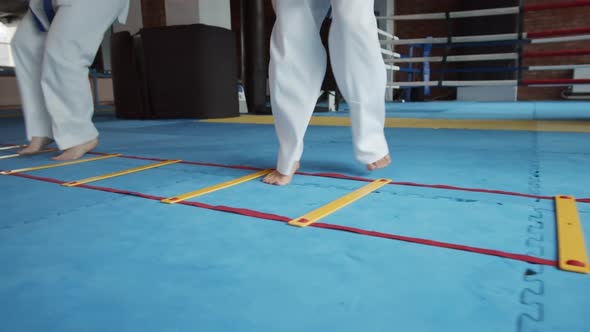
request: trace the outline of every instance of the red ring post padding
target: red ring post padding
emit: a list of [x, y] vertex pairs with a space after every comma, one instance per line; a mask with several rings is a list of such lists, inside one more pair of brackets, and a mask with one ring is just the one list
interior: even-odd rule
[[536, 38], [549, 37], [562, 36], [577, 35], [581, 34], [590, 33], [590, 27], [586, 27], [584, 28], [567, 29], [561, 30], [553, 30], [534, 32], [528, 32], [527, 35], [528, 38]]
[[590, 79], [532, 79], [528, 80], [523, 80], [521, 83], [524, 85], [541, 85], [562, 84], [590, 84]]
[[555, 9], [561, 9], [579, 7], [586, 6], [590, 6], [590, 0], [578, 0], [580, 1], [575, 1], [559, 3], [552, 3], [533, 5], [524, 6], [523, 11], [527, 12], [540, 11]]
[[586, 55], [590, 55], [590, 49], [577, 49], [573, 50], [553, 51], [524, 52], [522, 57], [527, 58], [541, 57], [562, 56], [571, 56]]

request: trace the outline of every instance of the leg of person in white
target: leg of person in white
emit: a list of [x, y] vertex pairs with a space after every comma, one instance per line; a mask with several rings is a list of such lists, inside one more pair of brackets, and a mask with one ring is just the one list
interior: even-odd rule
[[321, 25], [328, 11], [330, 4], [329, 0], [274, 0], [273, 5], [276, 14], [276, 18], [271, 37], [269, 72], [270, 94], [276, 132], [279, 142], [277, 170], [264, 178], [264, 182], [275, 184], [286, 184], [299, 165], [299, 161], [303, 152], [303, 141], [306, 129], [318, 98], [322, 82], [326, 69], [326, 54], [319, 35]]
[[352, 128], [352, 134], [356, 159], [367, 166], [369, 170], [386, 167], [390, 162], [388, 147], [384, 132], [385, 116], [385, 97], [387, 76], [378, 35], [377, 23], [374, 11], [374, 1], [356, 0], [332, 0], [333, 12], [333, 19], [329, 39], [329, 44], [333, 70], [336, 81], [342, 93], [350, 108]]
[[[56, 15], [46, 32], [41, 32], [35, 25], [31, 13], [27, 14], [12, 42], [15, 56], [15, 66], [20, 87], [23, 96], [27, 129], [27, 135], [31, 140], [37, 137], [44, 143], [53, 138], [60, 149], [65, 151], [54, 159], [59, 160], [71, 160], [80, 158], [98, 145], [98, 132], [91, 120], [94, 108], [88, 76], [88, 68], [92, 63], [105, 32], [111, 24], [127, 10], [128, 0], [54, 0]], [[37, 143], [30, 146], [36, 148]]]
[[23, 107], [27, 139], [31, 142], [27, 147], [18, 152], [22, 154], [29, 154], [38, 152], [46, 145], [52, 142], [53, 138], [51, 119], [46, 108], [40, 83], [42, 66], [41, 65], [44, 54], [45, 39], [46, 34], [40, 31], [34, 20], [32, 12], [28, 12], [20, 23], [11, 43], [15, 65], [15, 69]]
[[[277, 169], [264, 178], [264, 182], [277, 185], [288, 184], [298, 167], [303, 151], [303, 141], [305, 133], [319, 95], [326, 68], [326, 55], [318, 32], [330, 5], [330, 0], [275, 0], [274, 4], [276, 20], [271, 39], [271, 59], [269, 67], [271, 102], [279, 145]], [[329, 45], [335, 77], [346, 100], [350, 104], [354, 150], [357, 160], [367, 165], [370, 170], [387, 166], [390, 162], [387, 143], [384, 134], [384, 121], [385, 117], [384, 102], [386, 78], [385, 68], [380, 51], [372, 1], [360, 0], [333, 0], [333, 19], [330, 35]]]

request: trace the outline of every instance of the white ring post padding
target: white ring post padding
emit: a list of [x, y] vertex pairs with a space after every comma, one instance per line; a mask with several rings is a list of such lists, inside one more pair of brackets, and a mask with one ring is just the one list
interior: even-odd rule
[[381, 53], [384, 54], [388, 55], [393, 56], [396, 58], [401, 58], [401, 54], [384, 49], [381, 49]]
[[[484, 81], [443, 81], [442, 84], [443, 87], [456, 87], [481, 86], [516, 86], [519, 82], [516, 80], [486, 80]], [[440, 85], [438, 81], [418, 81], [416, 82], [388, 82], [387, 86], [413, 87], [436, 86]]]
[[530, 71], [541, 71], [562, 70], [569, 70], [586, 68], [590, 68], [590, 64], [584, 64], [580, 65], [558, 65], [538, 66], [529, 66], [528, 69]]
[[576, 36], [569, 36], [559, 37], [543, 38], [535, 39], [531, 40], [531, 44], [552, 43], [564, 42], [579, 41], [586, 40], [590, 40], [590, 35], [578, 35]]
[[[449, 15], [450, 18], [462, 18], [475, 17], [492, 16], [501, 15], [518, 14], [520, 11], [519, 7], [507, 7], [503, 8], [499, 8], [478, 10], [464, 11], [450, 12]], [[413, 20], [446, 19], [446, 13], [435, 13], [419, 14], [405, 15], [383, 16], [378, 16], [377, 19], [388, 20]]]
[[[472, 55], [464, 55], [448, 56], [446, 60], [448, 62], [477, 61], [504, 60], [514, 60], [518, 59], [518, 53], [498, 53], [496, 54]], [[390, 59], [385, 59], [385, 63], [400, 63], [423, 62], [443, 62], [443, 56], [436, 56], [434, 57], [420, 57], [412, 58]]]

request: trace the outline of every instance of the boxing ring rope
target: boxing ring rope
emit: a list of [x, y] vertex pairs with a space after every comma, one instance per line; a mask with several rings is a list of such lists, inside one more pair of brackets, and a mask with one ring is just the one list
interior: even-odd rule
[[394, 82], [388, 83], [387, 87], [419, 87], [430, 86], [453, 87], [493, 86], [550, 86], [568, 86], [574, 84], [590, 84], [590, 79], [533, 79], [529, 80], [521, 80], [520, 82], [517, 80], [494, 80], [472, 81], [427, 81], [405, 82]]
[[393, 52], [389, 50], [385, 49], [381, 49], [381, 53], [383, 54], [392, 56], [396, 58], [401, 58], [401, 54]]
[[[583, 78], [573, 79], [568, 78], [556, 79], [522, 79], [522, 71], [553, 71], [583, 69], [590, 68], [590, 64], [552, 65], [522, 66], [523, 59], [590, 55], [590, 49], [577, 49], [541, 51], [522, 51], [522, 45], [573, 42], [590, 40], [590, 27], [532, 32], [524, 32], [519, 25], [516, 33], [464, 36], [451, 36], [450, 29], [447, 37], [434, 37], [411, 39], [402, 39], [383, 31], [378, 31], [380, 35], [388, 38], [380, 40], [383, 54], [390, 57], [384, 57], [384, 61], [390, 70], [409, 73], [424, 74], [424, 70], [411, 68], [412, 64], [442, 63], [443, 70], [432, 70], [428, 69], [428, 73], [441, 73], [441, 79], [437, 80], [398, 82], [387, 82], [387, 88], [429, 87], [435, 86], [444, 87], [505, 86], [568, 86], [582, 84], [590, 84], [590, 79]], [[531, 12], [590, 6], [590, 0], [557, 3], [463, 11], [389, 16], [377, 16], [377, 19], [410, 21], [411, 20], [448, 20], [462, 18], [482, 17], [502, 15], [518, 15], [520, 22], [525, 12]], [[518, 79], [469, 81], [444, 80], [444, 73], [463, 72], [516, 72]], [[453, 48], [480, 46], [494, 46], [497, 45], [514, 45], [517, 52], [468, 55], [448, 55], [449, 50]], [[404, 56], [394, 51], [394, 47], [403, 45], [413, 47], [445, 47], [445, 52], [443, 56]], [[493, 67], [458, 69], [446, 68], [446, 63], [467, 62], [478, 62], [480, 61], [516, 61], [519, 65], [512, 67]], [[406, 63], [411, 65], [404, 68], [397, 65]], [[389, 46], [391, 50], [384, 49]]]
[[[398, 37], [383, 30], [378, 29], [378, 35], [385, 37], [384, 42], [394, 41], [400, 39]], [[389, 56], [395, 58], [401, 58], [401, 54], [382, 47], [387, 47], [387, 45], [381, 46], [381, 52], [385, 57]], [[386, 70], [394, 72], [401, 69], [399, 66], [391, 64], [385, 63]], [[398, 89], [398, 86], [387, 86], [386, 84], [386, 88], [391, 89]], [[392, 47], [394, 46], [389, 46]]]
[[[562, 70], [585, 69], [590, 69], [590, 65], [585, 64], [583, 65], [553, 65], [533, 66], [511, 67], [486, 67], [463, 69], [456, 69], [434, 70], [431, 72], [443, 72], [447, 73], [454, 72], [504, 72], [529, 71], [553, 71]], [[421, 70], [409, 68], [404, 68], [398, 67], [395, 69], [402, 72], [415, 73], [420, 73]]]
[[581, 69], [586, 68], [590, 68], [590, 65], [547, 65], [543, 66], [535, 66], [523, 67], [528, 69], [525, 70], [534, 71], [545, 71], [564, 70]]
[[507, 8], [502, 8], [479, 10], [466, 11], [448, 12], [431, 13], [421, 14], [399, 15], [389, 16], [382, 16], [376, 18], [400, 21], [398, 20], [444, 20], [448, 18], [466, 18], [475, 17], [494, 16], [501, 15], [518, 14], [520, 11], [519, 7], [505, 7]]
[[[454, 62], [477, 61], [506, 60], [517, 60], [519, 56], [518, 53], [498, 53], [494, 54], [472, 55], [463, 55], [447, 56], [446, 59], [447, 62]], [[387, 63], [402, 63], [425, 62], [441, 62], [445, 60], [445, 56], [431, 56], [429, 57], [400, 58], [398, 59], [385, 59], [384, 61]]]
[[590, 0], [583, 1], [573, 1], [565, 3], [555, 3], [523, 6], [522, 9], [518, 6], [510, 7], [466, 11], [444, 12], [420, 14], [385, 16], [378, 16], [377, 19], [398, 20], [443, 20], [457, 18], [463, 18], [480, 17], [504, 15], [519, 14], [523, 12], [529, 12], [579, 7], [590, 6]]
[[[562, 30], [545, 31], [526, 33], [521, 34], [521, 40], [518, 33], [499, 34], [485, 35], [463, 36], [436, 37], [415, 39], [408, 39], [382, 40], [380, 45], [389, 45], [393, 46], [406, 45], [415, 45], [428, 44], [448, 46], [453, 47], [453, 44], [462, 43], [479, 43], [473, 46], [480, 46], [481, 42], [511, 41], [512, 43], [535, 44], [564, 42], [586, 40], [590, 39], [590, 28], [585, 28]], [[551, 38], [542, 38], [546, 36]]]
[[378, 30], [378, 34], [383, 36], [389, 39], [395, 40], [399, 40], [399, 38], [398, 37], [391, 34], [383, 30], [379, 29]]
[[[515, 52], [511, 53], [499, 53], [491, 54], [469, 55], [464, 55], [446, 56], [446, 62], [484, 61], [503, 60], [516, 60], [519, 58], [519, 54]], [[546, 57], [561, 56], [590, 55], [590, 49], [580, 49], [578, 50], [554, 51], [523, 52], [522, 58], [531, 58]], [[396, 59], [385, 59], [385, 63], [397, 63], [420, 62], [441, 62], [445, 60], [445, 57], [441, 56], [432, 56], [430, 57], [400, 58]]]

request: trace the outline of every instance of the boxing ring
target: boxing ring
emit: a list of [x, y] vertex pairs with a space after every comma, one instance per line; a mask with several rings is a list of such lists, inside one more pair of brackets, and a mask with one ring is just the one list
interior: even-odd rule
[[[589, 126], [586, 102], [484, 103], [435, 102], [431, 103], [390, 103], [385, 131], [394, 163], [388, 168], [369, 173], [353, 160], [350, 148], [350, 129], [346, 111], [315, 115], [306, 134], [306, 149], [302, 167], [288, 187], [269, 186], [259, 181], [275, 164], [276, 142], [272, 116], [251, 114], [229, 119], [203, 120], [119, 120], [104, 111], [94, 115], [102, 139], [98, 149], [74, 164], [48, 161], [53, 151], [21, 158], [14, 151], [24, 143], [22, 118], [0, 118], [0, 186], [5, 194], [0, 202], [0, 310], [3, 314], [2, 329], [9, 331], [211, 331], [458, 331], [551, 331], [586, 332], [589, 309], [590, 272], [587, 255], [590, 220]], [[425, 39], [406, 40], [380, 30], [388, 71], [399, 72], [425, 62], [480, 61], [462, 58], [406, 57], [394, 47], [398, 45], [425, 44]], [[508, 69], [517, 79], [498, 82], [432, 80], [425, 82], [390, 81], [391, 87], [527, 85], [569, 85], [573, 82], [560, 80], [536, 82], [517, 76], [532, 69], [522, 63]], [[587, 33], [577, 29], [566, 34], [520, 32], [520, 36], [486, 36], [494, 42], [527, 43], [547, 38], [581, 38]], [[427, 38], [432, 47], [482, 42], [483, 37], [450, 37]], [[472, 119], [475, 106], [483, 107], [501, 119]], [[501, 55], [518, 64], [527, 52]], [[590, 1], [576, 1], [559, 6], [590, 6]], [[549, 69], [547, 64], [540, 72], [585, 65], [563, 65]], [[483, 12], [515, 12], [514, 7]], [[443, 18], [475, 13], [443, 13]], [[441, 19], [439, 13], [418, 15]], [[538, 8], [524, 6], [520, 12]], [[475, 57], [501, 57], [483, 54]]]
[[[422, 21], [445, 20], [448, 24], [453, 20], [464, 18], [485, 17], [504, 15], [515, 15], [519, 23], [514, 33], [465, 36], [452, 36], [449, 28], [448, 36], [412, 39], [388, 38], [381, 41], [382, 46], [392, 49], [383, 49], [383, 53], [391, 56], [384, 59], [386, 63], [395, 66], [389, 69], [409, 73], [424, 74], [426, 66], [431, 63], [441, 63], [441, 69], [428, 72], [439, 74], [439, 80], [405, 81], [391, 82], [387, 85], [391, 88], [428, 87], [434, 86], [447, 87], [529, 86], [533, 87], [564, 86], [590, 84], [590, 78], [574, 79], [524, 79], [522, 73], [538, 71], [558, 71], [590, 68], [590, 64], [554, 65], [522, 65], [530, 59], [563, 57], [582, 56], [590, 55], [590, 48], [580, 48], [545, 51], [527, 51], [523, 49], [528, 45], [553, 44], [572, 42], [590, 41], [590, 26], [568, 29], [524, 32], [524, 16], [529, 13], [569, 8], [580, 8], [590, 6], [589, 1], [572, 1], [567, 2], [477, 10], [390, 16], [379, 16], [378, 20], [411, 21]], [[458, 72], [481, 73], [497, 73], [508, 72], [514, 73], [515, 78], [510, 80], [483, 80], [463, 81], [445, 80], [445, 74]], [[401, 45], [437, 48], [444, 48], [442, 56], [403, 57], [393, 50]], [[451, 55], [452, 50], [460, 48], [481, 47], [507, 46], [513, 46], [514, 52], [464, 55]], [[513, 60], [518, 65], [510, 67], [497, 66], [493, 67], [480, 67], [464, 69], [446, 68], [454, 63], [492, 61]], [[423, 69], [415, 69], [407, 64], [421, 64]]]

